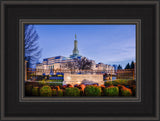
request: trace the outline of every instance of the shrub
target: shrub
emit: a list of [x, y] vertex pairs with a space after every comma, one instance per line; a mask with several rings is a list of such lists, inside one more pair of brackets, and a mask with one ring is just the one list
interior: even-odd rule
[[58, 91], [58, 96], [63, 96], [63, 90], [61, 89], [59, 90]]
[[121, 92], [122, 96], [132, 96], [132, 92], [131, 89], [127, 88], [123, 86], [121, 89]]
[[53, 83], [55, 82], [51, 83], [47, 83], [46, 85], [53, 86], [61, 86], [63, 84], [61, 82], [57, 83]]
[[32, 95], [34, 96], [38, 96], [39, 94], [39, 87], [33, 87], [32, 90]]
[[87, 85], [84, 91], [86, 96], [101, 96], [101, 88], [97, 86], [88, 85], [88, 87]]
[[71, 85], [67, 86], [70, 87], [74, 87]]
[[112, 86], [113, 85], [111, 81], [106, 81], [104, 85], [107, 86]]
[[107, 81], [105, 82], [105, 86], [109, 86], [113, 85], [114, 86], [123, 85], [127, 86], [125, 85], [135, 85], [136, 81], [135, 83], [135, 80], [119, 79], [112, 81]]
[[56, 89], [52, 89], [52, 95], [55, 96], [57, 95], [57, 90]]
[[45, 80], [43, 80], [39, 82], [38, 81], [39, 85], [46, 85], [47, 84]]
[[67, 87], [74, 87], [70, 84], [67, 84]]
[[86, 86], [83, 84], [82, 83], [79, 87], [82, 89], [83, 92]]
[[84, 92], [81, 88], [80, 91], [80, 96], [84, 96]]
[[134, 80], [129, 80], [127, 81], [127, 85], [133, 86], [131, 85], [136, 85], [136, 81]]
[[109, 96], [118, 96], [119, 94], [119, 88], [114, 86], [109, 86], [111, 87], [104, 88], [104, 95]]
[[60, 90], [60, 87], [59, 86], [55, 86], [55, 89]]
[[118, 80], [114, 80], [113, 83], [114, 86], [121, 85], [128, 85], [128, 82], [127, 84], [128, 80], [123, 79], [125, 80], [119, 79]]
[[68, 86], [64, 85], [63, 84], [62, 89], [64, 89]]
[[105, 88], [105, 86], [103, 85], [101, 85], [101, 88]]
[[40, 96], [52, 96], [52, 91], [50, 86], [43, 86], [40, 90]]
[[32, 85], [26, 85], [25, 88], [25, 95], [27, 96], [31, 96], [32, 92]]
[[116, 86], [121, 83], [117, 80], [114, 81], [112, 81], [112, 85], [115, 86]]
[[93, 86], [96, 86], [94, 87], [99, 86], [97, 84], [93, 84]]
[[72, 88], [74, 87], [69, 87], [65, 89], [65, 96], [80, 96], [80, 90], [76, 87]]

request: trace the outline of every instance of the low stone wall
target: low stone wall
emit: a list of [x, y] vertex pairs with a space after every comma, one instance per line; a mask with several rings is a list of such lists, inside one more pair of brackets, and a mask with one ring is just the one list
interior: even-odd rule
[[81, 84], [82, 82], [82, 81], [86, 80], [90, 81], [94, 83], [98, 83], [99, 85], [103, 85], [104, 83], [103, 79], [103, 75], [99, 74], [64, 74], [64, 80], [63, 84], [65, 85], [66, 84], [72, 84], [70, 85]]

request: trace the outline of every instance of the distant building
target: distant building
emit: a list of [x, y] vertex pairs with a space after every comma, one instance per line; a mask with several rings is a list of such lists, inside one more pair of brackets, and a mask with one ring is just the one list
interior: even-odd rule
[[[49, 71], [54, 69], [55, 71], [56, 69], [63, 70], [68, 70], [68, 62], [75, 62], [74, 58], [75, 59], [82, 59], [80, 58], [84, 57], [84, 56], [79, 55], [78, 44], [77, 38], [75, 34], [74, 46], [73, 53], [73, 54], [68, 57], [61, 56], [57, 56], [43, 59], [43, 62], [41, 63], [37, 63], [36, 66], [37, 73], [35, 74], [40, 75], [44, 74], [46, 75], [50, 75], [50, 74], [51, 71]], [[99, 70], [108, 71], [110, 74], [112, 70], [113, 71], [114, 71], [114, 67], [106, 64], [101, 63], [97, 64], [96, 64], [94, 60], [90, 60], [92, 61], [92, 65], [91, 69], [94, 70]]]
[[118, 65], [113, 64], [115, 65], [113, 65], [115, 72], [118, 68]]
[[104, 71], [111, 74], [112, 72], [113, 74], [115, 70], [113, 66], [106, 64], [102, 63], [98, 63], [97, 65], [96, 63], [96, 70], [99, 71]]

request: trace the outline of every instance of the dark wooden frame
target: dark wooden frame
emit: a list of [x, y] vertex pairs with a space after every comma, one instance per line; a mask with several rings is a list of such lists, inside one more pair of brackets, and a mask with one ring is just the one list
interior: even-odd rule
[[[141, 40], [141, 20], [139, 19], [20, 19], [19, 26], [19, 70], [20, 70], [19, 73], [19, 96], [20, 102], [33, 102], [31, 101], [44, 102], [140, 102], [141, 100], [141, 65]], [[87, 24], [97, 25], [108, 24], [127, 25], [136, 25], [136, 42], [135, 40], [136, 46], [136, 90], [136, 96], [134, 97], [90, 97], [76, 97], [78, 98], [72, 97], [59, 97], [53, 98], [33, 97], [25, 97], [24, 88], [24, 76], [25, 78], [24, 69], [24, 25], [27, 24], [69, 24], [73, 24], [71, 25], [78, 24]]]
[[[1, 4], [1, 120], [159, 120], [159, 34], [159, 0], [155, 1], [46, 1], [2, 1]], [[20, 49], [18, 40], [19, 36], [19, 20], [24, 19], [96, 19], [141, 19], [141, 38], [142, 42], [141, 49], [142, 54], [141, 57], [141, 67], [142, 87], [141, 85], [142, 95], [141, 100], [138, 102], [92, 102], [55, 102], [54, 103], [48, 102], [19, 102], [19, 79], [18, 81], [19, 74], [19, 63], [20, 63], [18, 54]], [[108, 12], [109, 9], [112, 12]], [[149, 66], [146, 68], [147, 64]]]

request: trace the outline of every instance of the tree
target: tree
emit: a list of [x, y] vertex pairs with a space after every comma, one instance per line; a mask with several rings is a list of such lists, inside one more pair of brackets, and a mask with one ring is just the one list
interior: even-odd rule
[[82, 57], [81, 59], [75, 58], [73, 62], [68, 62], [67, 67], [68, 65], [68, 68], [72, 69], [85, 70], [90, 70], [92, 66], [92, 61], [86, 58], [87, 57]]
[[122, 69], [122, 66], [120, 65], [119, 64], [117, 68], [118, 70]]
[[78, 63], [76, 63], [75, 58], [73, 62], [68, 62], [66, 65], [66, 67], [72, 70], [78, 69]]
[[41, 53], [41, 50], [39, 49], [38, 40], [39, 37], [36, 30], [35, 31], [34, 25], [30, 25], [26, 24], [25, 27], [25, 34], [24, 38], [25, 42], [25, 60], [26, 60], [28, 61], [27, 66], [29, 68], [33, 66], [35, 63], [36, 65], [36, 63], [40, 57]]
[[126, 69], [130, 69], [130, 64], [128, 63], [125, 68]]
[[134, 61], [132, 61], [130, 67], [132, 69], [134, 69]]

